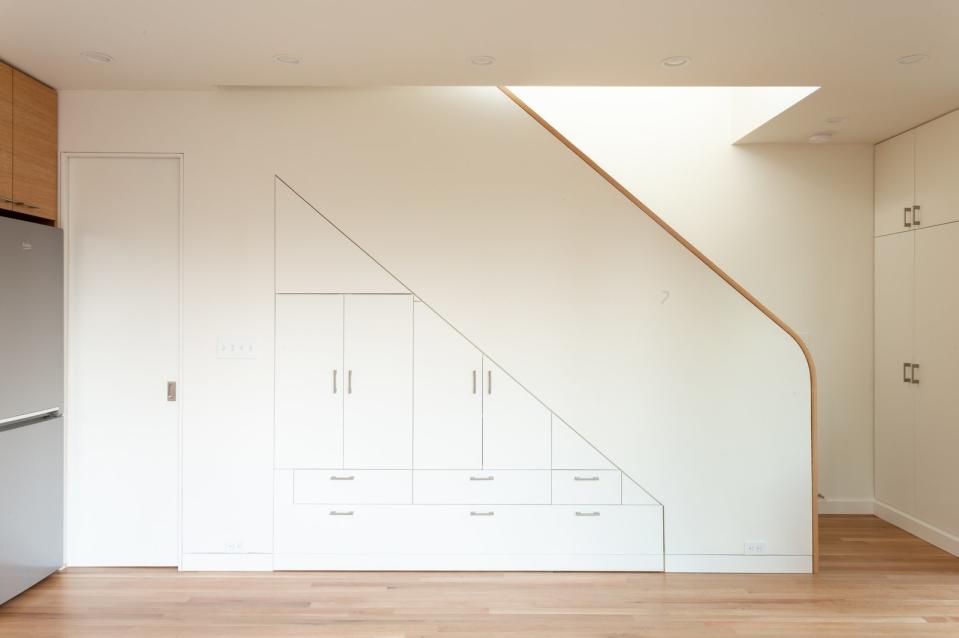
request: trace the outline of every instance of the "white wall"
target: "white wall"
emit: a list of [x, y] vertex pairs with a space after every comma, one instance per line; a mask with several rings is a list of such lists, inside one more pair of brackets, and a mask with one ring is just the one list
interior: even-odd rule
[[[810, 555], [808, 370], [797, 345], [494, 88], [359, 90], [227, 90], [216, 92], [61, 92], [61, 150], [184, 153], [183, 310], [184, 552], [269, 553], [272, 545], [273, 174], [278, 174], [559, 414], [650, 490], [666, 507], [666, 550], [680, 567], [717, 567], [699, 555], [741, 555], [745, 540], [767, 540], [774, 565], [803, 569]], [[816, 261], [834, 245], [829, 232], [812, 232], [804, 216], [816, 205], [837, 213], [857, 198], [858, 189], [834, 178], [821, 191], [808, 180], [827, 177], [821, 153], [789, 149], [768, 155], [735, 148], [744, 184], [732, 191], [707, 167], [678, 169], [650, 193], [671, 193], [697, 216], [711, 199], [737, 195], [739, 203], [688, 234], [735, 275], [779, 311], [789, 302], [798, 311], [815, 299], [817, 312], [843, 314], [813, 276], [791, 278], [810, 265], [858, 290], [859, 280]], [[784, 248], [801, 236], [810, 240], [799, 264], [742, 277], [751, 261], [725, 263], [744, 244], [727, 224], [727, 214], [747, 216], [752, 240]], [[219, 335], [252, 335], [260, 344], [258, 360], [217, 360], [214, 346]], [[836, 347], [828, 330], [809, 322], [818, 349]], [[765, 219], [766, 210], [789, 199], [794, 218]], [[852, 151], [832, 162], [836, 171], [860, 156]], [[699, 241], [719, 228], [728, 243]]]
[[868, 145], [730, 145], [729, 122], [735, 120], [740, 89], [706, 88], [540, 88], [515, 88], [516, 93], [555, 127], [805, 338], [813, 353], [819, 378], [819, 491], [827, 497], [822, 511], [870, 511], [873, 496], [872, 397], [872, 147]]

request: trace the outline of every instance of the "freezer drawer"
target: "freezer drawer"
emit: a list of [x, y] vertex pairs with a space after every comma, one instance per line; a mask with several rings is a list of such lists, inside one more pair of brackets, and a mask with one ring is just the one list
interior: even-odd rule
[[0, 603], [10, 599], [60, 568], [63, 561], [63, 444], [62, 417], [36, 420], [17, 426], [0, 426], [0, 512], [3, 516], [0, 526]]

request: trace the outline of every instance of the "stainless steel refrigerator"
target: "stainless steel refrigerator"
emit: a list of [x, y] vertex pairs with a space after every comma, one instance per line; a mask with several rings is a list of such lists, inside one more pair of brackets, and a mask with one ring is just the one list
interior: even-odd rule
[[60, 229], [24, 221], [0, 217], [0, 605], [62, 567], [63, 558], [63, 427], [62, 408], [64, 400], [63, 293], [63, 237]]

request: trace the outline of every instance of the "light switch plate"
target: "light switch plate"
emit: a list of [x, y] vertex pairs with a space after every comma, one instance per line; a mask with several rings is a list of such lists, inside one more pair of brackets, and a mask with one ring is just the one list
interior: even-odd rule
[[217, 359], [255, 359], [257, 356], [257, 349], [255, 339], [243, 337], [219, 337], [217, 341]]

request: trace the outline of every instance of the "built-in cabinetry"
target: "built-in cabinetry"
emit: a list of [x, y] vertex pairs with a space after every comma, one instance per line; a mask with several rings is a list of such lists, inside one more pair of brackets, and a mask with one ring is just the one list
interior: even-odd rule
[[57, 95], [56, 91], [16, 69], [0, 62], [0, 209], [48, 221], [57, 221]]
[[881, 236], [959, 220], [959, 110], [915, 129], [908, 131], [877, 145], [875, 151], [875, 236]]
[[274, 569], [510, 569], [663, 570], [663, 510], [661, 505], [510, 375], [291, 191], [278, 182], [275, 389]]
[[959, 329], [959, 176], [959, 113], [953, 113], [876, 146], [875, 330], [875, 410], [876, 498], [881, 504], [947, 533], [959, 536], [959, 464], [955, 464], [955, 452], [959, 447]]

